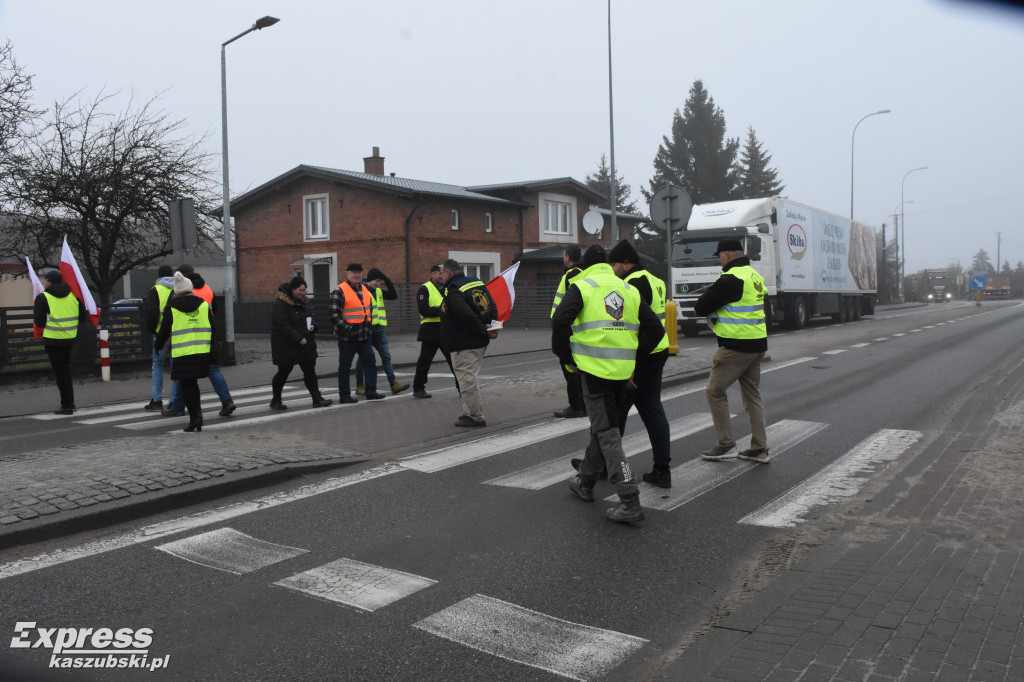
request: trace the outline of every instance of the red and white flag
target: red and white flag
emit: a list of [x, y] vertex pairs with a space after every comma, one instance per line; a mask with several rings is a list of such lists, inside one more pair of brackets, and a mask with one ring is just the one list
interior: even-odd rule
[[498, 314], [496, 319], [503, 323], [509, 319], [515, 298], [514, 279], [519, 266], [518, 262], [487, 282], [486, 286], [495, 302]]
[[[30, 262], [29, 258], [26, 255], [26, 263], [33, 291], [32, 296], [34, 301], [37, 296], [45, 290]], [[43, 329], [37, 326], [33, 320], [33, 333], [35, 339], [40, 339], [42, 336]]]
[[99, 317], [99, 311], [69, 247], [65, 235], [62, 248], [61, 261], [59, 271], [64, 281], [79, 300], [83, 302], [87, 312], [94, 325], [98, 329]]

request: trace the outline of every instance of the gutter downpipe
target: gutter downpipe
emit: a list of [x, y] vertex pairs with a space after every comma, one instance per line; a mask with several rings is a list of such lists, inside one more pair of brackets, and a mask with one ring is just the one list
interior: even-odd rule
[[422, 204], [423, 200], [422, 195], [414, 195], [416, 198], [416, 203], [408, 215], [404, 222], [405, 259], [405, 282], [411, 282], [410, 271], [410, 250], [411, 246], [410, 241], [410, 225], [412, 217]]

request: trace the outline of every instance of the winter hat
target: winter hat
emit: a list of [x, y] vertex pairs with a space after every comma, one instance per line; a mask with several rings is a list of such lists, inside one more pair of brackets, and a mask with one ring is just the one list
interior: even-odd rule
[[59, 284], [63, 283], [63, 279], [61, 274], [56, 270], [51, 270], [44, 275], [44, 279], [53, 284]]
[[366, 278], [367, 280], [371, 281], [379, 279], [385, 279], [385, 275], [380, 269], [376, 268], [371, 268]]
[[168, 277], [172, 277], [174, 270], [170, 265], [165, 264], [158, 267], [158, 278]]
[[607, 262], [607, 257], [603, 248], [598, 245], [591, 245], [583, 255], [581, 266], [588, 268], [594, 265]]
[[301, 277], [295, 275], [290, 281], [288, 285], [289, 292], [300, 286], [308, 286], [306, 281]]
[[195, 271], [192, 265], [186, 263], [182, 264], [178, 267], [178, 271], [185, 275], [191, 274]]
[[193, 290], [193, 285], [190, 279], [185, 276], [179, 271], [174, 273], [174, 281], [173, 292], [176, 294], [190, 292]]
[[349, 263], [346, 269], [347, 271], [358, 272], [363, 272], [363, 267], [361, 263], [356, 263], [352, 262], [354, 263]]
[[624, 239], [612, 248], [608, 256], [608, 262], [613, 263], [640, 264], [639, 254], [631, 243]]

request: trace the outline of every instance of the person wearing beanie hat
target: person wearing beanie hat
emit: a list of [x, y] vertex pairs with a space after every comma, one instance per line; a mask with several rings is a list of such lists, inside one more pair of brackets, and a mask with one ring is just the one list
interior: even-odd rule
[[[587, 416], [582, 391], [579, 374], [569, 372], [560, 362], [559, 366], [566, 384], [566, 390], [569, 406], [553, 413], [555, 417], [564, 418], [579, 418]], [[580, 266], [581, 250], [578, 245], [570, 244], [563, 249], [563, 264], [566, 270], [559, 282], [551, 308], [550, 317], [553, 317], [568, 287], [583, 270]]]
[[590, 421], [590, 440], [576, 475], [569, 482], [569, 489], [583, 501], [594, 502], [594, 488], [601, 471], [605, 470], [619, 497], [619, 506], [606, 511], [608, 520], [624, 523], [643, 520], [644, 514], [640, 505], [638, 484], [623, 451], [619, 422], [624, 403], [624, 391], [635, 370], [637, 357], [642, 357], [654, 350], [664, 333], [664, 328], [651, 308], [641, 300], [636, 289], [623, 282], [605, 261], [605, 251], [596, 245], [587, 249], [583, 257], [584, 270], [568, 288], [552, 320], [552, 351], [570, 371], [580, 373], [584, 399]]
[[296, 364], [300, 365], [305, 386], [310, 395], [313, 408], [330, 406], [333, 401], [323, 397], [319, 389], [315, 366], [317, 355], [315, 331], [312, 314], [306, 294], [307, 284], [303, 278], [297, 276], [279, 286], [272, 306], [271, 317], [271, 340], [272, 362], [278, 369], [272, 380], [272, 394], [271, 409], [281, 410], [288, 409], [282, 400], [282, 391], [290, 373]]
[[[369, 289], [373, 300], [371, 344], [380, 357], [381, 364], [391, 388], [392, 394], [396, 395], [409, 388], [409, 385], [400, 383], [396, 378], [386, 333], [387, 317], [384, 300], [396, 300], [398, 296], [394, 284], [380, 269], [374, 267], [369, 270], [365, 283]], [[355, 372], [357, 383], [357, 394], [365, 394], [365, 375], [366, 369], [361, 358], [357, 358]]]
[[193, 432], [202, 431], [203, 420], [198, 379], [208, 376], [213, 335], [214, 321], [212, 311], [208, 303], [193, 293], [193, 282], [179, 271], [174, 274], [173, 293], [162, 315], [159, 330], [154, 340], [154, 349], [160, 349], [170, 341], [171, 365], [171, 378], [178, 383], [190, 421], [183, 431]]
[[33, 302], [33, 322], [35, 338], [41, 340], [53, 370], [60, 397], [60, 409], [54, 411], [59, 415], [72, 415], [76, 409], [71, 368], [71, 355], [77, 340], [79, 324], [86, 319], [85, 308], [58, 271], [52, 270], [44, 274], [42, 282], [44, 290], [36, 296]]
[[[671, 448], [670, 426], [661, 401], [663, 372], [669, 353], [668, 335], [664, 333], [659, 343], [650, 354], [638, 356], [633, 381], [628, 385], [624, 395], [624, 405], [619, 417], [619, 429], [624, 435], [629, 409], [635, 405], [650, 439], [654, 464], [652, 471], [643, 475], [643, 480], [661, 488], [671, 488], [670, 452]], [[664, 324], [665, 318], [666, 287], [664, 282], [645, 269], [635, 248], [627, 240], [623, 240], [609, 252], [609, 262], [615, 274], [637, 290], [642, 301], [648, 305]]]
[[338, 377], [339, 393], [339, 402], [343, 404], [357, 403], [357, 399], [351, 395], [350, 373], [353, 358], [357, 355], [364, 364], [365, 384], [365, 396], [367, 400], [378, 400], [386, 397], [377, 391], [376, 369], [371, 338], [373, 331], [373, 294], [362, 280], [363, 269], [361, 263], [349, 263], [346, 272], [346, 279], [333, 289], [330, 295], [330, 317], [338, 341], [339, 355]]
[[[144, 322], [149, 333], [155, 336], [159, 331], [161, 318], [168, 301], [173, 292], [174, 282], [174, 270], [170, 265], [164, 264], [158, 267], [157, 279], [147, 292], [144, 298], [142, 307], [144, 318]], [[152, 396], [150, 401], [143, 409], [149, 411], [163, 411], [162, 392], [165, 365], [169, 360], [169, 347], [165, 346], [159, 349], [154, 347], [152, 361]]]
[[[436, 353], [440, 350], [454, 378], [455, 374], [450, 352], [441, 346], [440, 309], [443, 299], [444, 278], [439, 263], [431, 267], [428, 280], [418, 288], [416, 299], [420, 321], [417, 339], [421, 345], [413, 382], [413, 397], [421, 399], [428, 399], [432, 397], [425, 389], [428, 379], [429, 371]], [[460, 390], [457, 378], [455, 378], [456, 388]]]

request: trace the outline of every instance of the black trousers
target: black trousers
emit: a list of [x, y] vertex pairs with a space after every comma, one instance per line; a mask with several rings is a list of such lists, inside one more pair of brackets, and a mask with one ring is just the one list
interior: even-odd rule
[[580, 375], [568, 371], [565, 366], [559, 363], [566, 383], [566, 387], [569, 406], [574, 409], [579, 410], [585, 409]]
[[54, 372], [57, 385], [59, 392], [62, 409], [73, 409], [75, 405], [74, 391], [71, 374], [71, 362], [72, 346], [59, 346], [48, 345], [44, 346]]
[[[314, 358], [298, 364], [302, 371], [304, 383], [314, 403], [322, 398], [321, 394], [318, 387], [318, 379], [315, 371], [316, 359]], [[295, 365], [278, 365], [278, 370], [272, 379], [273, 400], [280, 402], [283, 388], [294, 366]]]
[[[442, 348], [439, 340], [423, 340], [421, 343], [421, 349], [417, 362], [413, 385], [414, 390], [423, 390], [427, 384], [428, 378], [428, 373], [436, 353], [440, 350], [444, 357], [452, 373], [453, 377], [455, 376], [450, 353]], [[459, 389], [458, 380], [456, 379], [456, 388]]]
[[190, 379], [180, 379], [179, 384], [185, 406], [190, 418], [190, 422], [202, 421], [201, 400], [201, 394], [197, 378]]

